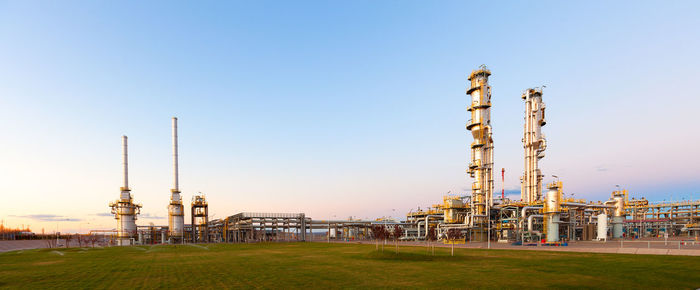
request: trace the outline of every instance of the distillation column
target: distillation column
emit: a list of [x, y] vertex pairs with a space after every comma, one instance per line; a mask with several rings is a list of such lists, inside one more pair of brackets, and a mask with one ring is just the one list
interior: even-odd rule
[[531, 89], [526, 90], [523, 94], [521, 99], [525, 100], [525, 119], [523, 143], [525, 151], [525, 169], [524, 174], [521, 178], [521, 199], [528, 204], [534, 203], [542, 198], [542, 183], [543, 175], [538, 167], [538, 160], [544, 157], [544, 152], [546, 149], [546, 140], [541, 132], [541, 127], [546, 124], [545, 117], [545, 105], [542, 101], [542, 92], [541, 88]]
[[141, 205], [133, 203], [133, 201], [128, 183], [128, 153], [127, 136], [122, 136], [122, 154], [123, 176], [123, 186], [119, 189], [121, 190], [120, 199], [110, 203], [111, 213], [114, 214], [117, 221], [117, 245], [132, 245], [132, 239], [136, 237], [137, 232], [136, 223], [137, 216], [140, 212]]
[[491, 73], [484, 65], [469, 75], [470, 87], [466, 92], [470, 97], [470, 104], [467, 110], [471, 113], [471, 118], [467, 124], [466, 129], [471, 131], [474, 141], [471, 145], [471, 161], [467, 171], [473, 179], [472, 188], [471, 209], [473, 232], [472, 230], [473, 237], [471, 239], [477, 241], [485, 241], [487, 237], [486, 233], [488, 225], [488, 212], [492, 204], [492, 196], [494, 187], [493, 174], [493, 148], [492, 131], [490, 123], [491, 92], [491, 88], [488, 83], [488, 78]]
[[169, 223], [168, 232], [170, 243], [177, 243], [183, 241], [184, 227], [184, 209], [181, 198], [179, 188], [178, 154], [177, 117], [172, 117], [172, 128], [173, 172], [174, 182], [173, 187], [171, 190], [171, 195], [170, 202], [168, 206], [168, 218]]

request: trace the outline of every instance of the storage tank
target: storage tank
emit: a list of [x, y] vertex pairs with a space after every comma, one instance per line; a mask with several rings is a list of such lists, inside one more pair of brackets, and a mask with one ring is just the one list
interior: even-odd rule
[[597, 240], [601, 241], [602, 240], [607, 240], [607, 233], [608, 227], [607, 218], [607, 214], [603, 213], [597, 215], [597, 223], [598, 221], [597, 228]]

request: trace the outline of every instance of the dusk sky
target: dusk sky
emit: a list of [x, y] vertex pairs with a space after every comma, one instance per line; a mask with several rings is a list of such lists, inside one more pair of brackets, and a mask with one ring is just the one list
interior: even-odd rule
[[632, 197], [645, 197], [653, 201], [700, 199], [700, 10], [698, 1], [541, 2], [393, 1], [253, 1], [239, 2], [113, 1], [0, 1], [0, 217], [7, 226], [30, 225], [34, 231], [112, 229], [117, 225], [107, 204], [118, 198], [121, 181], [121, 135], [129, 136], [130, 185], [135, 201], [144, 205], [137, 224], [165, 225], [172, 181], [170, 117], [179, 117], [180, 153], [180, 181], [186, 212], [193, 194], [205, 193], [214, 219], [242, 212], [303, 212], [315, 219], [405, 217], [406, 211], [439, 203], [447, 192], [466, 194], [471, 182], [466, 173], [471, 136], [467, 130], [467, 75], [483, 63], [492, 71], [492, 116], [497, 192], [501, 191], [500, 168], [506, 169], [505, 190], [519, 198], [519, 178], [523, 170], [523, 102], [519, 96], [525, 89], [545, 85], [547, 152], [540, 164], [547, 183], [557, 174], [567, 195], [593, 200], [606, 200], [617, 184], [629, 190]]

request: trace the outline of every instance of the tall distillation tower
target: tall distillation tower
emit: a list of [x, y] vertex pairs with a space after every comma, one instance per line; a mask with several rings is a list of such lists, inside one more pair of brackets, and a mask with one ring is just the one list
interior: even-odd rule
[[544, 136], [541, 132], [541, 127], [546, 124], [545, 117], [545, 105], [542, 101], [542, 88], [529, 88], [522, 95], [522, 99], [525, 100], [525, 119], [523, 143], [525, 151], [525, 169], [524, 174], [521, 178], [521, 199], [527, 203], [534, 203], [542, 198], [542, 183], [543, 175], [538, 167], [538, 161], [544, 157], [544, 152], [546, 149], [546, 140]]
[[173, 172], [174, 182], [173, 187], [171, 190], [171, 198], [168, 207], [168, 214], [169, 228], [168, 234], [171, 243], [183, 242], [184, 226], [184, 209], [181, 198], [179, 188], [178, 154], [177, 117], [172, 117], [172, 134], [173, 166]]
[[122, 136], [122, 154], [123, 176], [123, 186], [119, 189], [121, 190], [120, 199], [110, 203], [111, 213], [115, 215], [115, 219], [117, 219], [117, 245], [128, 245], [132, 244], [132, 239], [136, 237], [137, 232], [136, 223], [137, 216], [140, 212], [141, 205], [133, 202], [128, 183], [128, 151], [127, 136]]
[[467, 171], [474, 180], [472, 184], [471, 210], [471, 222], [474, 229], [472, 240], [478, 240], [483, 241], [487, 239], [486, 233], [488, 225], [488, 213], [493, 201], [492, 196], [494, 188], [493, 171], [493, 150], [492, 129], [490, 123], [491, 89], [488, 83], [488, 78], [491, 73], [483, 64], [479, 69], [472, 71], [468, 78], [470, 82], [470, 87], [466, 93], [470, 96], [471, 100], [470, 105], [467, 110], [471, 113], [471, 118], [466, 125], [466, 129], [471, 131], [474, 141], [471, 145], [471, 161]]

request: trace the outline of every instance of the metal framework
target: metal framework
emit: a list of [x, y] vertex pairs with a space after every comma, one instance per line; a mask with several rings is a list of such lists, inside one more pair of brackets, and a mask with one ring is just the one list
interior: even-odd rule
[[310, 220], [302, 213], [254, 213], [244, 212], [226, 218], [223, 223], [223, 233], [225, 242], [241, 242], [264, 241], [305, 241], [307, 224]]
[[205, 243], [209, 242], [209, 236], [208, 203], [206, 200], [205, 196], [200, 193], [200, 194], [193, 196], [191, 206], [191, 241], [195, 243]]

